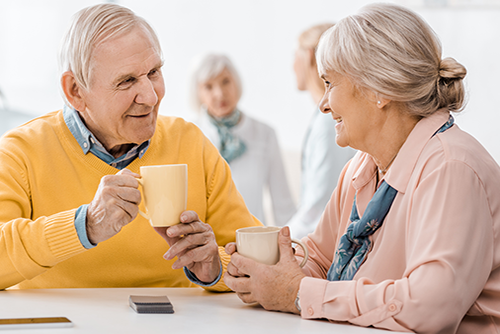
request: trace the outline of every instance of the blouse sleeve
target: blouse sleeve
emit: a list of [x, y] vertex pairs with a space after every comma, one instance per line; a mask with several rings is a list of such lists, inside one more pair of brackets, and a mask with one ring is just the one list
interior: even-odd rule
[[[300, 289], [302, 318], [325, 318], [337, 321], [346, 321], [359, 326], [370, 326], [397, 331], [428, 333], [451, 333], [456, 331], [461, 320], [482, 291], [492, 269], [493, 253], [493, 220], [484, 186], [475, 172], [465, 163], [457, 161], [448, 161], [424, 178], [411, 194], [412, 198], [406, 222], [406, 231], [405, 249], [396, 249], [395, 252], [406, 252], [406, 269], [400, 279], [374, 282], [368, 277], [355, 276], [354, 280], [331, 282], [323, 278], [332, 259], [324, 254], [327, 245], [332, 248], [338, 236], [325, 226], [324, 231], [328, 236], [308, 241], [312, 249], [312, 263], [308, 265], [308, 272], [312, 277], [302, 279]], [[338, 203], [330, 202], [321, 225], [338, 225], [336, 218]]]

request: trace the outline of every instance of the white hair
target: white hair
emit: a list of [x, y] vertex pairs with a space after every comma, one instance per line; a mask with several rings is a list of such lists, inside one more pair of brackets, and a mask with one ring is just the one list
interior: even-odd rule
[[428, 116], [441, 108], [447, 108], [451, 111], [458, 112], [464, 107], [465, 92], [463, 81], [467, 70], [452, 58], [441, 59], [442, 53], [440, 42], [433, 30], [422, 18], [412, 11], [401, 6], [392, 4], [373, 4], [363, 7], [359, 14], [345, 17], [323, 35], [318, 46], [317, 55], [318, 70], [322, 73], [333, 71], [350, 78], [356, 86], [373, 91], [380, 97], [405, 103], [409, 113], [420, 118]]
[[142, 18], [138, 16], [128, 8], [115, 4], [101, 4], [85, 8], [76, 13], [73, 19], [72, 23], [65, 36], [60, 51], [60, 58], [59, 60], [61, 73], [70, 71], [74, 74], [77, 84], [85, 90], [89, 90], [91, 79], [93, 66], [92, 55], [96, 45], [120, 33], [127, 32], [134, 28], [139, 26], [144, 28], [151, 36], [151, 38], [161, 58], [162, 57], [160, 44], [157, 36], [152, 27]]
[[242, 94], [242, 88], [241, 79], [232, 62], [227, 56], [220, 54], [216, 54], [208, 53], [200, 56], [193, 61], [191, 69], [189, 88], [189, 102], [193, 109], [197, 111], [201, 109], [202, 103], [199, 97], [199, 85], [217, 76], [225, 69], [229, 72], [235, 81], [239, 100]]

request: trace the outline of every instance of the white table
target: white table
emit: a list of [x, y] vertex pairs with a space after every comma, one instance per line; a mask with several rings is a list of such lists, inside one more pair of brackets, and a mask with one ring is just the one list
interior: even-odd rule
[[[1, 330], [0, 334], [9, 333], [19, 334], [30, 333], [34, 334], [97, 333], [133, 333], [137, 334], [148, 333], [242, 334], [249, 333], [256, 334], [273, 333], [340, 333], [344, 334], [357, 333], [392, 333], [375, 329], [331, 323], [325, 320], [303, 320], [298, 315], [276, 312], [270, 312], [257, 305], [246, 305], [233, 293], [209, 293], [200, 288], [104, 288], [102, 289], [56, 289], [12, 290], [0, 291], [0, 318], [18, 318], [66, 316], [73, 322], [74, 326], [70, 328], [31, 329]], [[138, 314], [128, 306], [129, 295], [167, 295], [174, 306], [175, 314]]]

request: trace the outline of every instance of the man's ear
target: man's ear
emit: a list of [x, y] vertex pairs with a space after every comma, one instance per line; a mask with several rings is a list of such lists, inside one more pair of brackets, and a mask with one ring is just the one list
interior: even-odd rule
[[73, 73], [71, 71], [67, 71], [62, 74], [61, 81], [62, 88], [66, 98], [71, 105], [78, 111], [85, 111], [86, 105], [82, 93], [82, 89], [77, 83]]

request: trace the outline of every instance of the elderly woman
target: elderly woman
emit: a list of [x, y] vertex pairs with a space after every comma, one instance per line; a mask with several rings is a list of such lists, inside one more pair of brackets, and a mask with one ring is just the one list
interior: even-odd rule
[[194, 108], [200, 111], [198, 119], [194, 121], [218, 149], [230, 166], [234, 181], [250, 212], [262, 222], [266, 224], [263, 202], [264, 189], [268, 187], [272, 203], [274, 224], [282, 226], [289, 220], [296, 210], [289, 187], [276, 134], [271, 127], [244, 114], [237, 106], [242, 93], [241, 80], [235, 68], [229, 58], [223, 55], [213, 54], [207, 54], [197, 60], [194, 64], [191, 77], [191, 101]]
[[293, 67], [296, 79], [297, 89], [308, 92], [316, 107], [311, 117], [302, 148], [301, 163], [300, 201], [296, 212], [287, 224], [290, 228], [294, 237], [301, 238], [314, 231], [320, 219], [322, 213], [336, 185], [340, 174], [344, 166], [354, 155], [355, 151], [348, 147], [341, 147], [335, 143], [335, 121], [326, 115], [322, 115], [318, 107], [320, 101], [325, 91], [324, 83], [318, 75], [315, 54], [321, 35], [334, 24], [325, 23], [312, 26], [301, 33], [298, 38], [298, 46], [296, 50]]
[[319, 73], [326, 85], [326, 92], [319, 106], [336, 120], [337, 144], [360, 150], [343, 171], [339, 182], [315, 232], [304, 239], [311, 257], [305, 267], [300, 269], [293, 254], [287, 226], [280, 231], [280, 260], [274, 267], [259, 264], [236, 253], [234, 244], [228, 245], [225, 250], [233, 255], [224, 281], [247, 303], [257, 302], [267, 309], [298, 313], [305, 319], [323, 318], [392, 330], [425, 333], [498, 333], [500, 329], [500, 167], [479, 143], [455, 124], [452, 114], [463, 109], [465, 68], [451, 58], [442, 59], [440, 43], [431, 28], [414, 12], [392, 4], [374, 4], [366, 7], [358, 14], [344, 19], [322, 36], [317, 54]]

